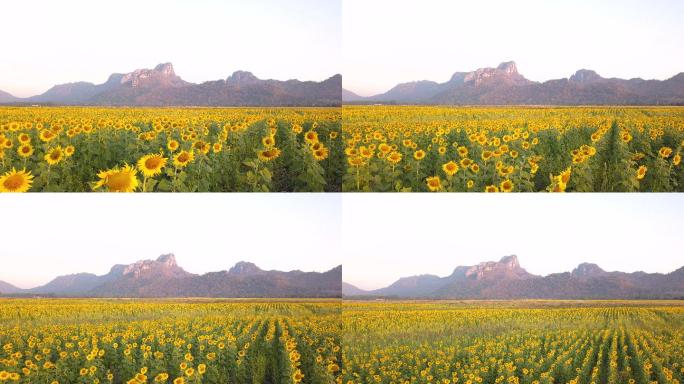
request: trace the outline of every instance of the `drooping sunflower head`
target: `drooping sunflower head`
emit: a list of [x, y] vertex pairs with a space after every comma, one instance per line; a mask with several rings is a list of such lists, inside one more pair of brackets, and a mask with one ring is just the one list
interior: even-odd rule
[[127, 164], [122, 167], [116, 167], [109, 170], [102, 171], [98, 173], [99, 180], [92, 189], [95, 190], [104, 187], [110, 192], [132, 192], [136, 190], [139, 185], [136, 169]]
[[194, 160], [194, 153], [195, 152], [191, 151], [182, 150], [177, 154], [173, 157], [173, 163], [176, 168], [181, 168], [185, 167], [191, 162]]
[[168, 159], [161, 154], [149, 154], [140, 158], [137, 163], [137, 168], [142, 172], [145, 177], [152, 177], [158, 175], [166, 164]]
[[45, 161], [50, 165], [55, 165], [59, 163], [64, 157], [64, 152], [60, 145], [52, 148], [48, 150], [44, 157]]
[[275, 147], [271, 148], [259, 151], [257, 155], [260, 160], [267, 162], [275, 159], [280, 156], [281, 152], [279, 148]]
[[17, 171], [13, 168], [12, 170], [7, 172], [0, 177], [0, 192], [27, 192], [30, 188], [33, 181], [33, 176], [29, 170], [28, 172], [25, 170]]

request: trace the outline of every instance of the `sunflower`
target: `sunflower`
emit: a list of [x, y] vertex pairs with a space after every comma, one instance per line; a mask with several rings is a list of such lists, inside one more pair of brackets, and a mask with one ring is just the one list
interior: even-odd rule
[[353, 167], [359, 167], [365, 164], [365, 160], [361, 157], [349, 157], [348, 160], [348, 164]]
[[472, 180], [468, 180], [467, 183], [467, 188], [470, 189], [474, 186], [474, 181]]
[[179, 142], [175, 140], [172, 139], [167, 142], [167, 146], [168, 150], [172, 152], [176, 151], [179, 147]]
[[663, 158], [668, 158], [671, 154], [673, 150], [669, 147], [661, 147], [659, 151], [659, 155]]
[[319, 149], [314, 151], [313, 152], [313, 156], [315, 160], [319, 161], [323, 160], [327, 158], [329, 154], [329, 150], [327, 148], [323, 147]]
[[398, 152], [394, 151], [387, 156], [387, 161], [391, 162], [392, 164], [396, 164], [401, 161], [402, 157], [402, 154]]
[[432, 176], [434, 177], [429, 177], [426, 179], [426, 183], [429, 190], [434, 192], [435, 191], [439, 191], [442, 187], [440, 178], [437, 176]]
[[414, 152], [414, 159], [419, 160], [421, 160], [426, 157], [424, 156], [426, 155], [425, 151], [421, 150], [419, 150]]
[[507, 179], [500, 183], [500, 190], [503, 192], [510, 192], [512, 191], [514, 186], [510, 179]]
[[305, 140], [308, 144], [312, 144], [316, 142], [318, 142], [318, 136], [317, 132], [313, 131], [310, 130], [305, 133]]
[[490, 159], [493, 155], [493, 152], [488, 150], [486, 150], [482, 152], [481, 156], [482, 160], [486, 161]]
[[567, 169], [560, 173], [559, 177], [560, 180], [564, 185], [568, 183], [571, 175], [571, 167], [568, 167]]
[[74, 153], [75, 151], [75, 147], [72, 145], [68, 145], [70, 146], [65, 147], [64, 152], [67, 157], [71, 157]]
[[162, 154], [149, 154], [140, 158], [137, 163], [137, 168], [143, 173], [144, 177], [152, 177], [158, 175], [166, 164], [168, 159], [163, 157]]
[[293, 124], [292, 127], [292, 131], [296, 134], [302, 133], [303, 129], [300, 125], [296, 124]]
[[197, 368], [199, 374], [204, 374], [206, 371], [206, 364], [199, 364]]
[[136, 190], [139, 184], [139, 182], [136, 176], [137, 172], [134, 168], [126, 164], [123, 168], [116, 167], [109, 170], [99, 172], [97, 176], [101, 179], [94, 185], [93, 190], [95, 190], [105, 186], [109, 192], [132, 192]]
[[45, 129], [41, 131], [39, 135], [40, 140], [47, 143], [48, 142], [54, 139], [56, 136], [52, 131], [48, 129]]
[[644, 179], [645, 176], [647, 171], [647, 167], [643, 165], [638, 168], [636, 175], [637, 180], [641, 180]]
[[490, 193], [499, 192], [499, 190], [497, 186], [493, 185], [488, 185], [490, 186], [486, 186], [485, 191], [485, 192]]
[[222, 150], [222, 144], [217, 142], [218, 143], [214, 143], [212, 147], [214, 153], [220, 153]]
[[194, 153], [195, 152], [191, 151], [182, 150], [177, 154], [173, 157], [173, 163], [176, 168], [181, 168], [185, 167], [191, 162], [194, 160]]
[[459, 169], [458, 164], [453, 161], [449, 161], [449, 162], [442, 165], [442, 168], [445, 173], [450, 177], [457, 173]]
[[271, 135], [263, 137], [261, 141], [263, 146], [267, 148], [271, 148], [271, 147], [275, 146], [276, 142], [275, 141], [275, 137]]
[[304, 377], [304, 375], [301, 371], [300, 369], [297, 369], [292, 376], [293, 382], [296, 383], [300, 383]]
[[681, 162], [681, 156], [678, 152], [673, 158], [673, 165], [678, 166]]
[[465, 157], [468, 155], [468, 151], [467, 147], [463, 146], [461, 146], [457, 148], [458, 153], [460, 157]]
[[30, 157], [34, 152], [34, 151], [33, 147], [29, 144], [24, 144], [20, 146], [19, 146], [17, 150], [19, 156], [26, 158]]
[[0, 177], [0, 192], [25, 192], [29, 190], [31, 186], [33, 178], [34, 177], [29, 170], [28, 173], [25, 169], [21, 171], [17, 171], [13, 168], [12, 170], [7, 172]]
[[25, 144], [26, 144], [30, 143], [31, 139], [29, 135], [25, 133], [21, 133], [18, 138], [20, 143]]
[[64, 157], [64, 152], [61, 146], [57, 146], [48, 150], [49, 151], [45, 154], [44, 158], [48, 163], [50, 165], [55, 165], [59, 163]]
[[281, 152], [278, 148], [274, 147], [268, 149], [259, 151], [258, 154], [258, 158], [263, 161], [267, 162], [275, 159], [280, 156]]

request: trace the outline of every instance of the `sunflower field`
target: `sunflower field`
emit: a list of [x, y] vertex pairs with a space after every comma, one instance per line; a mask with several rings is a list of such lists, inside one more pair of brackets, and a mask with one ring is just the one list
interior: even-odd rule
[[684, 191], [684, 168], [681, 164], [684, 141], [684, 107], [447, 107], [425, 106], [343, 106], [343, 135], [347, 165], [342, 187], [343, 191], [460, 191], [491, 192], [572, 191], [589, 192]]
[[340, 301], [269, 301], [189, 300], [127, 301], [82, 299], [46, 300], [4, 299], [0, 304], [0, 383], [63, 384], [82, 383], [177, 383], [337, 383], [341, 372]]
[[0, 192], [50, 191], [56, 192], [109, 191], [181, 192], [208, 191], [213, 192], [246, 191], [339, 191], [344, 170], [344, 156], [341, 141], [341, 111], [337, 108], [103, 108], [78, 107], [0, 107]]
[[458, 303], [434, 302], [368, 303], [344, 302], [343, 383], [393, 383], [470, 384], [483, 383], [548, 384], [557, 383], [580, 384], [669, 384], [684, 383], [684, 307], [681, 302], [670, 305], [662, 302], [622, 303], [595, 303], [589, 306], [558, 302], [542, 304], [528, 302], [510, 303], [464, 302]]

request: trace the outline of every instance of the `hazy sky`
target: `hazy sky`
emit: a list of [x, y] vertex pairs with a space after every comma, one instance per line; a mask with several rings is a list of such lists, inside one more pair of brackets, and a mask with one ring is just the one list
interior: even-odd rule
[[445, 83], [455, 71], [470, 71], [482, 67], [491, 67], [508, 60], [516, 61], [519, 72], [529, 79], [537, 81], [568, 77], [581, 68], [595, 69], [603, 77], [667, 79], [684, 70], [684, 0], [603, 0], [599, 1], [499, 0], [423, 0], [343, 0], [343, 27], [344, 87], [365, 96], [384, 92], [398, 83], [426, 79]]
[[0, 280], [25, 288], [42, 285], [58, 275], [80, 272], [106, 274], [112, 265], [132, 263], [142, 259], [155, 259], [163, 253], [174, 253], [179, 265], [190, 272], [199, 273], [228, 269], [240, 260], [251, 261], [263, 269], [325, 271], [341, 264], [341, 198], [339, 194], [132, 194], [50, 194], [0, 195], [0, 236], [3, 244], [0, 248]]
[[472, 265], [485, 261], [497, 261], [505, 255], [516, 254], [521, 264], [528, 272], [541, 275], [570, 271], [582, 262], [593, 262], [606, 270], [660, 272], [667, 273], [684, 266], [684, 254], [681, 234], [684, 227], [684, 194], [545, 194], [345, 194], [342, 211], [343, 223], [342, 238], [344, 261], [343, 280], [364, 289], [374, 289], [389, 285], [401, 277], [423, 274], [449, 275], [458, 265]]
[[23, 97], [42, 93], [55, 84], [78, 81], [103, 83], [111, 73], [132, 71], [139, 68], [151, 68], [161, 62], [172, 62], [178, 75], [187, 81], [196, 82], [225, 78], [236, 70], [248, 70], [261, 78], [314, 80], [319, 81], [341, 72], [341, 0], [143, 0], [105, 0], [101, 1], [79, 0], [23, 0], [0, 2], [2, 49], [0, 55], [0, 90]]

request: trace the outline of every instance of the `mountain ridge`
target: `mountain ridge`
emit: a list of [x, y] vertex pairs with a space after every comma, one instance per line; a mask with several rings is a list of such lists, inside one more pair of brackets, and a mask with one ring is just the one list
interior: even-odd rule
[[10, 104], [14, 103], [33, 104], [83, 105], [116, 106], [337, 106], [341, 105], [342, 76], [338, 74], [319, 82], [314, 81], [259, 79], [250, 72], [238, 70], [225, 79], [193, 83], [185, 81], [175, 73], [172, 63], [161, 63], [151, 69], [137, 69], [128, 73], [112, 73], [105, 83], [97, 84], [82, 81], [55, 85], [42, 94], [24, 98], [19, 98], [0, 90], [0, 103]]
[[630, 273], [605, 271], [595, 264], [583, 262], [570, 272], [555, 273], [544, 276], [531, 274], [521, 267], [516, 255], [505, 256], [500, 260], [483, 262], [473, 266], [460, 266], [455, 268], [451, 274], [443, 277], [435, 275], [422, 275], [403, 277], [386, 287], [373, 290], [364, 290], [347, 283], [343, 283], [343, 296], [363, 297], [361, 296], [436, 299], [637, 299], [684, 298], [684, 266], [668, 274], [637, 272]]
[[0, 294], [11, 295], [46, 295], [68, 297], [341, 297], [341, 283], [342, 267], [338, 266], [324, 272], [315, 272], [263, 270], [252, 263], [241, 261], [228, 270], [198, 274], [189, 273], [179, 266], [173, 254], [164, 254], [153, 260], [142, 260], [129, 264], [115, 264], [105, 275], [97, 275], [90, 273], [78, 273], [59, 276], [44, 285], [28, 289], [21, 289], [0, 281]]
[[361, 97], [348, 90], [343, 88], [342, 95], [343, 102], [380, 102], [414, 104], [443, 105], [628, 105], [684, 105], [684, 71], [666, 80], [646, 80], [639, 78], [626, 79], [612, 78], [603, 78], [593, 70], [581, 69], [577, 71], [568, 78], [556, 79], [539, 82], [529, 80], [519, 73], [515, 62], [509, 61], [500, 64], [496, 67], [486, 67], [468, 72], [455, 72], [448, 81], [441, 83], [425, 80], [397, 84], [386, 92], [368, 97]]

